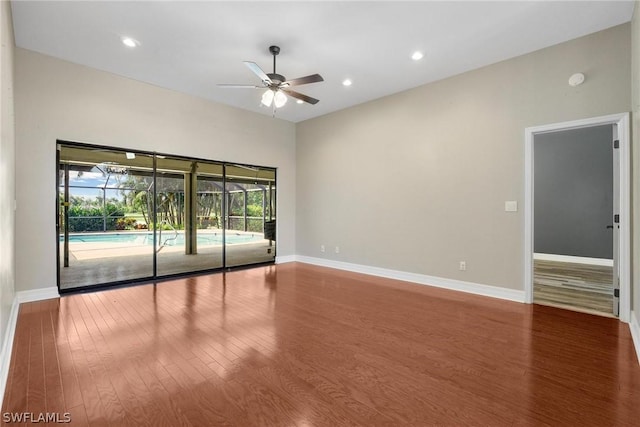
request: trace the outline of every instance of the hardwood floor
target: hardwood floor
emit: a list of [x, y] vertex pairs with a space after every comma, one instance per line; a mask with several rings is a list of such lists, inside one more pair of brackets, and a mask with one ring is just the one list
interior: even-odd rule
[[279, 265], [72, 296], [21, 305], [2, 412], [70, 412], [72, 425], [121, 426], [298, 426], [397, 425], [502, 426], [539, 425], [632, 426], [640, 420], [640, 369], [627, 325], [613, 319], [536, 305], [527, 305], [297, 263]]
[[602, 266], [542, 260], [534, 260], [534, 303], [545, 304], [565, 308], [613, 316], [613, 268], [609, 266]]

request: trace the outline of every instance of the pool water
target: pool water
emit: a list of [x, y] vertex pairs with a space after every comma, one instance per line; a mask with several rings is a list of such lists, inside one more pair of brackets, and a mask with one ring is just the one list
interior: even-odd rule
[[[69, 234], [69, 243], [128, 243], [134, 245], [153, 245], [153, 233], [106, 233], [102, 234]], [[242, 234], [231, 231], [226, 231], [226, 243], [231, 244], [253, 242], [263, 240], [263, 235], [259, 233], [254, 233]], [[176, 237], [174, 231], [163, 231], [161, 238], [158, 235], [158, 245], [164, 243], [165, 246], [183, 246], [185, 243], [185, 234], [179, 233]], [[215, 233], [197, 233], [197, 244], [202, 246], [213, 245], [222, 245], [222, 241], [223, 237], [221, 232]], [[60, 241], [64, 242], [64, 236], [60, 235]]]

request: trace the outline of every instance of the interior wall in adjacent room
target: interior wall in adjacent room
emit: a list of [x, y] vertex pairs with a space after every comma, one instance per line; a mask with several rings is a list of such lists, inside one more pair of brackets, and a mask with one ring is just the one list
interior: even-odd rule
[[539, 253], [605, 259], [613, 259], [613, 217], [614, 213], [613, 198], [614, 185], [613, 156], [613, 124], [537, 134], [533, 142], [534, 160], [533, 182], [534, 188], [534, 252]]

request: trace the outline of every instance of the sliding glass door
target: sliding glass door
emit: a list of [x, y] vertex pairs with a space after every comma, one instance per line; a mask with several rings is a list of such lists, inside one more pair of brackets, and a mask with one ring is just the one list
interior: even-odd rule
[[262, 168], [238, 165], [226, 165], [226, 240], [226, 266], [234, 266], [275, 261], [276, 252], [275, 237], [275, 197], [275, 170]]
[[197, 253], [207, 257], [208, 268], [224, 268], [224, 231], [222, 225], [223, 212], [224, 182], [223, 174], [224, 167], [221, 163], [205, 162], [200, 161], [198, 165], [195, 185], [192, 189], [193, 193], [193, 223], [198, 237], [196, 242], [197, 248]]
[[157, 275], [162, 276], [221, 268], [223, 267], [223, 233], [219, 223], [221, 212], [223, 166], [218, 163], [167, 156], [160, 156], [156, 162], [156, 207]]
[[275, 239], [275, 169], [251, 166], [226, 164], [221, 162], [60, 142], [58, 187], [59, 285], [61, 291], [72, 289], [150, 279], [274, 261], [276, 252]]
[[148, 189], [152, 182], [153, 157], [148, 155], [104, 149], [82, 149], [75, 147], [61, 146], [59, 153], [59, 196], [58, 211], [59, 247], [59, 270], [60, 288], [65, 289], [148, 278], [153, 277], [153, 240], [148, 231], [150, 211], [145, 199], [138, 197], [138, 188]]

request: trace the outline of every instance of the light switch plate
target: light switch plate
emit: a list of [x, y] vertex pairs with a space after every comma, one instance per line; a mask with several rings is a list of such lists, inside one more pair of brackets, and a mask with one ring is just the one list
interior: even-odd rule
[[505, 201], [505, 211], [508, 212], [515, 212], [518, 210], [517, 201]]

